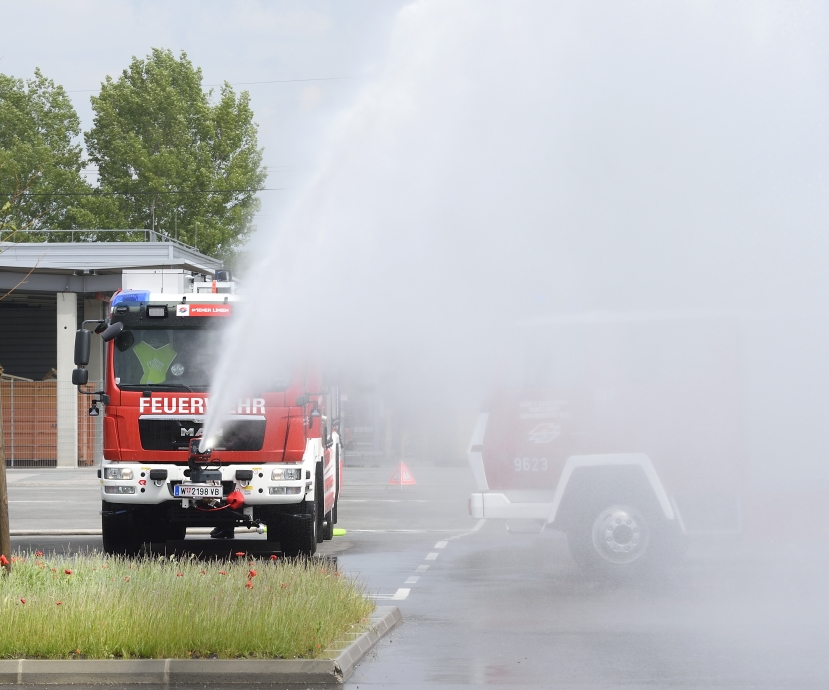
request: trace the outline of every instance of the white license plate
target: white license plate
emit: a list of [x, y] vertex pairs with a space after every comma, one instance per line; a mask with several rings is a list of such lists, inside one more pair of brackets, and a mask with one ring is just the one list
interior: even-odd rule
[[174, 496], [184, 498], [222, 498], [222, 486], [201, 484], [179, 484], [174, 486]]

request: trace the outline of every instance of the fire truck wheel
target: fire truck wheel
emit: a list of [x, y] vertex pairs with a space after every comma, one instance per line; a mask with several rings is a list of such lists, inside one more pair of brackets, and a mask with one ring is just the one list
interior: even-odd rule
[[600, 503], [582, 514], [580, 519], [573, 521], [567, 533], [571, 553], [583, 572], [589, 577], [608, 579], [623, 577], [648, 570], [664, 564], [669, 540], [669, 531], [665, 520], [652, 515], [632, 502], [621, 501]]
[[[283, 555], [287, 557], [312, 556], [316, 551], [318, 541], [317, 534], [317, 524], [316, 501], [303, 503], [301, 514], [305, 519], [286, 516], [283, 522], [275, 524], [268, 523], [268, 537], [269, 541], [275, 540], [280, 542]], [[272, 535], [278, 535], [277, 539], [272, 539]]]
[[166, 535], [166, 539], [169, 541], [180, 541], [185, 539], [186, 535], [186, 525], [182, 524], [174, 523], [167, 526]]
[[338, 523], [338, 504], [340, 489], [340, 470], [339, 466], [340, 460], [340, 448], [338, 444], [336, 447], [335, 464], [334, 466], [335, 470], [335, 498], [334, 505], [331, 512], [332, 527], [331, 528], [333, 537], [333, 525]]
[[324, 539], [324, 509], [325, 493], [323, 471], [323, 465], [319, 461], [316, 466], [315, 489], [316, 517], [317, 522], [316, 527], [316, 535], [317, 543], [321, 543]]
[[104, 553], [113, 555], [136, 556], [140, 550], [143, 541], [138, 531], [133, 525], [129, 513], [115, 514], [121, 506], [106, 502], [102, 502], [102, 536]]

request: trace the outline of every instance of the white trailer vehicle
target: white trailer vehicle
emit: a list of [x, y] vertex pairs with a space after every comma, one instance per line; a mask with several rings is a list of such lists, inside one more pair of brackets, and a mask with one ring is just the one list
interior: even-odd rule
[[676, 558], [683, 550], [687, 534], [737, 533], [742, 527], [744, 447], [740, 414], [740, 375], [733, 324], [721, 318], [698, 317], [666, 318], [662, 315], [620, 315], [553, 321], [535, 328], [526, 360], [525, 385], [493, 391], [486, 410], [480, 414], [467, 453], [478, 490], [469, 499], [470, 514], [476, 518], [535, 521], [537, 525], [566, 532], [572, 556], [589, 575], [604, 576], [639, 573]]

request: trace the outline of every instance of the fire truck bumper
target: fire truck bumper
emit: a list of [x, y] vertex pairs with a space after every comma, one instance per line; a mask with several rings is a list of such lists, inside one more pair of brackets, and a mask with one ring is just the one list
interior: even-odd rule
[[[246, 506], [299, 504], [308, 497], [313, 498], [313, 481], [308, 478], [308, 471], [300, 465], [288, 466], [279, 464], [249, 465], [238, 464], [220, 467], [223, 498], [233, 490], [241, 491]], [[139, 505], [156, 505], [170, 501], [182, 502], [183, 498], [174, 496], [175, 485], [190, 483], [190, 478], [184, 474], [187, 467], [179, 465], [150, 463], [152, 464], [118, 462], [103, 464], [100, 481], [102, 500], [111, 503]], [[289, 468], [302, 468], [301, 479], [287, 481], [273, 478], [272, 473], [274, 469], [282, 470]], [[129, 471], [129, 478], [112, 479], [107, 476], [110, 468]], [[163, 471], [164, 479], [155, 479], [149, 474], [153, 471]], [[237, 472], [241, 473], [242, 477], [237, 477]]]
[[[478, 519], [525, 519], [546, 521], [551, 514], [552, 501], [538, 500], [511, 500], [505, 493], [491, 492], [472, 493], [469, 502], [469, 511], [472, 517]], [[527, 499], [536, 499], [539, 497], [528, 494]], [[512, 498], [519, 499], [524, 497], [513, 496]]]

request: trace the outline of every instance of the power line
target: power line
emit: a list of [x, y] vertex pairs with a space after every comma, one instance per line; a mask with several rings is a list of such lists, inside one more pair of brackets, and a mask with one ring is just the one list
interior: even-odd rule
[[[350, 77], [330, 77], [328, 78], [318, 78], [296, 79], [275, 80], [243, 82], [238, 82], [230, 83], [231, 86], [268, 84], [306, 82], [325, 81], [347, 79]], [[82, 89], [80, 90], [65, 90], [66, 93], [95, 92], [101, 89]], [[211, 88], [223, 86], [225, 84], [206, 84], [202, 86]]]

